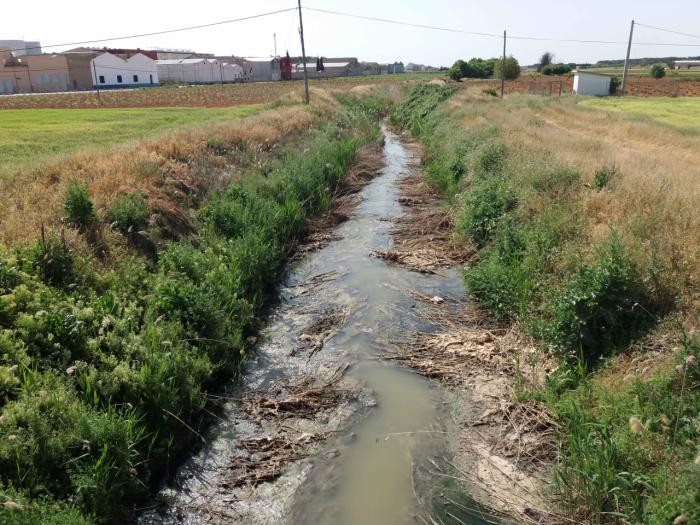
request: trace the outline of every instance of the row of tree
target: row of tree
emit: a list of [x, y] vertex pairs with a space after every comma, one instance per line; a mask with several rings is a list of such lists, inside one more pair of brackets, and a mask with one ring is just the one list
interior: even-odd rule
[[[500, 79], [502, 76], [503, 60], [499, 58], [482, 59], [480, 58], [473, 58], [468, 61], [461, 60], [457, 60], [454, 64], [448, 71], [448, 76], [454, 80], [458, 80], [462, 78], [467, 78], [482, 79], [495, 78]], [[510, 56], [505, 60], [505, 76], [506, 80], [512, 80], [517, 79], [520, 75], [520, 66], [518, 62], [514, 57]]]
[[[493, 78], [498, 79], [502, 78], [501, 70], [504, 64], [502, 58], [493, 58], [487, 59], [473, 58], [468, 61], [461, 60], [457, 60], [452, 67], [447, 71], [451, 79], [458, 80], [462, 78], [482, 79]], [[564, 75], [570, 73], [572, 69], [569, 64], [559, 63], [554, 63], [554, 55], [550, 52], [546, 52], [541, 57], [537, 67], [537, 71], [545, 75]], [[510, 56], [505, 59], [505, 80], [512, 80], [516, 79], [520, 76], [521, 70], [519, 63], [514, 57]]]

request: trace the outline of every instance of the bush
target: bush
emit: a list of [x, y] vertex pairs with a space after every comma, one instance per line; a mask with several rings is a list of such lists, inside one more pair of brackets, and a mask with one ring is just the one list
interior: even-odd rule
[[92, 203], [90, 199], [87, 187], [76, 184], [70, 184], [66, 190], [64, 197], [64, 209], [68, 223], [77, 228], [82, 230], [94, 223], [96, 219]]
[[597, 190], [600, 191], [608, 185], [612, 177], [613, 177], [617, 174], [617, 170], [615, 166], [605, 166], [597, 169], [593, 180], [592, 187]]
[[32, 268], [43, 282], [50, 285], [62, 288], [74, 283], [75, 277], [73, 257], [70, 250], [67, 245], [63, 233], [59, 238], [54, 231], [46, 236], [42, 226], [42, 236], [33, 249], [29, 253], [29, 259]]
[[515, 209], [517, 205], [517, 197], [507, 186], [505, 182], [499, 178], [486, 180], [478, 184], [466, 195], [461, 212], [458, 217], [457, 230], [466, 235], [478, 246], [484, 246], [500, 226], [501, 222], [509, 212]]
[[541, 72], [545, 75], [565, 75], [571, 72], [572, 68], [567, 64], [551, 64], [542, 68]]
[[[505, 65], [505, 80], [514, 80], [520, 77], [521, 71], [518, 61], [514, 57], [510, 56], [506, 58]], [[497, 79], [501, 79], [503, 77], [502, 73], [503, 67], [503, 60], [497, 60], [494, 66], [493, 77]]]
[[569, 283], [565, 284], [551, 305], [551, 319], [545, 335], [555, 346], [568, 353], [570, 358], [576, 360], [580, 351], [585, 362], [590, 365], [595, 364], [597, 360], [611, 350], [628, 342], [654, 320], [642, 305], [643, 297], [637, 272], [625, 253], [619, 238], [613, 235], [599, 250], [594, 264], [582, 264], [577, 274]]
[[124, 234], [141, 231], [147, 225], [149, 213], [149, 207], [139, 192], [133, 193], [120, 197], [110, 206], [106, 216], [112, 227]]
[[498, 97], [498, 93], [496, 89], [494, 88], [488, 88], [488, 89], [483, 90], [484, 94], [494, 97]]
[[653, 64], [650, 69], [650, 76], [656, 79], [660, 79], [666, 76], [666, 64]]
[[612, 76], [611, 79], [609, 90], [609, 94], [612, 95], [616, 95], [621, 85], [621, 79], [616, 76]]

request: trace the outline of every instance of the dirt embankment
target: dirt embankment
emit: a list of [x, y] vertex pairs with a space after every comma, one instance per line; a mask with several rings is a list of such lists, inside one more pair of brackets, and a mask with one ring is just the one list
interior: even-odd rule
[[[544, 406], [534, 401], [520, 402], [515, 395], [516, 384], [541, 383], [553, 364], [536, 353], [535, 347], [515, 329], [507, 329], [493, 324], [474, 303], [459, 297], [430, 297], [408, 290], [413, 298], [426, 304], [425, 320], [442, 328], [436, 333], [409, 333], [395, 343], [396, 352], [387, 359], [402, 363], [423, 375], [438, 380], [453, 390], [458, 400], [456, 411], [459, 429], [454, 444], [455, 461], [453, 465], [470, 495], [502, 517], [524, 523], [557, 523], [563, 520], [553, 509], [553, 502], [546, 486], [552, 463], [556, 458], [555, 422], [550, 418]], [[421, 273], [435, 273], [450, 267], [467, 264], [475, 255], [475, 251], [453, 240], [453, 218], [442, 208], [440, 199], [416, 170], [398, 183], [402, 194], [400, 201], [407, 211], [395, 224], [392, 249], [373, 254]], [[420, 156], [419, 146], [412, 144], [411, 148]]]

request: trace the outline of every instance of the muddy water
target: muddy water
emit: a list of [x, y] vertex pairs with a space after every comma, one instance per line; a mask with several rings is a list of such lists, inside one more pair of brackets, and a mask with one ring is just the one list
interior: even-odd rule
[[[444, 467], [449, 461], [450, 395], [438, 385], [416, 374], [381, 360], [382, 354], [391, 350], [390, 341], [418, 329], [431, 329], [417, 314], [422, 306], [405, 293], [411, 289], [432, 296], [462, 296], [463, 288], [457, 270], [437, 275], [417, 274], [369, 256], [369, 252], [390, 247], [391, 219], [402, 214], [395, 181], [409, 173], [415, 160], [394, 134], [385, 130], [384, 169], [362, 192], [363, 199], [350, 219], [337, 229], [341, 239], [306, 257], [291, 269], [278, 306], [261, 338], [255, 357], [248, 363], [242, 390], [264, 388], [272, 382], [312, 374], [323, 377], [347, 362], [351, 365], [344, 381], [363, 389], [358, 399], [310, 422], [294, 422], [311, 431], [330, 432], [330, 437], [307, 459], [287, 467], [284, 475], [272, 482], [259, 484], [255, 489], [222, 490], [221, 481], [226, 479], [227, 465], [237, 454], [235, 440], [271, 432], [241, 415], [236, 400], [229, 403], [202, 450], [187, 462], [160, 495], [165, 507], [142, 516], [141, 523], [269, 523], [355, 525], [385, 525], [419, 523], [483, 523], [476, 505], [451, 485], [454, 473]], [[299, 346], [298, 334], [328, 308], [347, 308], [349, 313], [342, 327], [313, 357], [291, 351]], [[239, 390], [230, 391], [232, 399], [243, 394]], [[328, 275], [319, 285], [318, 275]]]

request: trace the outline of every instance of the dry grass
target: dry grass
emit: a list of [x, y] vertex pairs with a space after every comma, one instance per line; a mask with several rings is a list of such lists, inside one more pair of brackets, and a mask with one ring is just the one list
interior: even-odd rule
[[[455, 95], [448, 103], [467, 127], [483, 125], [485, 119], [502, 129], [501, 135], [510, 144], [511, 150], [523, 158], [539, 155], [571, 167], [581, 173], [583, 182], [579, 191], [582, 214], [587, 222], [585, 230], [589, 246], [608, 236], [612, 228], [621, 233], [631, 252], [645, 268], [654, 257], [660, 258], [667, 267], [663, 283], [681, 297], [681, 308], [697, 311], [700, 307], [695, 276], [700, 269], [700, 215], [696, 214], [700, 203], [700, 163], [696, 162], [700, 138], [664, 125], [630, 119], [626, 116], [588, 110], [577, 106], [573, 99], [536, 99], [524, 96], [511, 96], [502, 104], [471, 92]], [[585, 186], [593, 181], [596, 171], [604, 167], [614, 167], [616, 172], [607, 187], [600, 192]]]
[[86, 184], [97, 211], [104, 210], [121, 194], [139, 191], [162, 220], [180, 224], [187, 220], [179, 209], [179, 203], [186, 199], [197, 199], [213, 184], [220, 184], [229, 172], [224, 173], [224, 168], [235, 159], [225, 158], [206, 146], [207, 139], [216, 138], [224, 147], [232, 149], [243, 143], [254, 152], [270, 151], [283, 138], [303, 133], [310, 128], [323, 112], [336, 103], [328, 94], [316, 91], [311, 110], [298, 105], [267, 110], [250, 117], [200, 129], [177, 132], [135, 144], [106, 150], [76, 154], [16, 173], [12, 178], [0, 182], [0, 242], [8, 245], [31, 242], [37, 238], [41, 224], [51, 227], [60, 227], [63, 211], [63, 193], [70, 182]]

